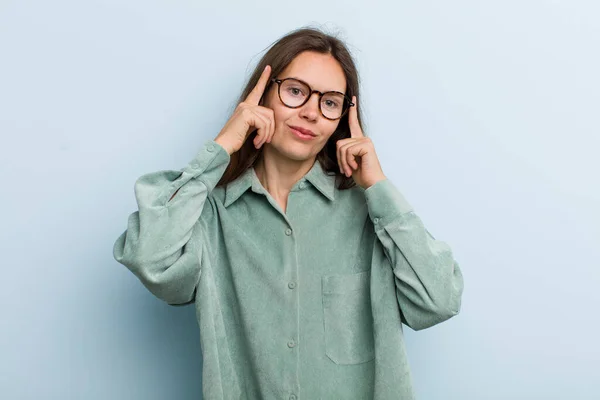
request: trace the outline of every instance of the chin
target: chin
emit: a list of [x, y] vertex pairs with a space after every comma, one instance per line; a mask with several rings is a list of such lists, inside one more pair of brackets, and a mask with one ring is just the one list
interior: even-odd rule
[[284, 143], [283, 146], [278, 144], [274, 146], [272, 142], [270, 145], [272, 146], [274, 150], [278, 152], [285, 157], [295, 161], [305, 161], [313, 158], [317, 155], [313, 153], [313, 147], [311, 146], [304, 145], [301, 143]]

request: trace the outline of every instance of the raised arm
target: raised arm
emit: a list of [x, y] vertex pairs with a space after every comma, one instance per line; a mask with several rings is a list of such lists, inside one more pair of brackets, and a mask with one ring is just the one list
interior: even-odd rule
[[415, 330], [425, 329], [446, 320], [459, 313], [464, 285], [462, 273], [449, 245], [443, 241], [437, 240], [430, 234], [414, 211], [412, 207], [387, 178], [375, 184], [365, 191], [370, 217], [374, 224], [376, 234], [383, 247], [386, 256], [392, 266], [395, 279], [397, 299], [404, 323]]
[[[113, 247], [114, 258], [133, 272], [145, 286], [157, 297], [172, 305], [185, 304], [194, 300], [195, 290], [201, 274], [200, 262], [202, 247], [208, 245], [199, 242], [204, 236], [201, 231], [214, 213], [213, 205], [206, 199], [222, 176], [230, 160], [230, 155], [223, 147], [214, 141], [208, 141], [189, 164], [180, 171], [160, 171], [144, 175], [137, 180], [134, 187], [138, 210], [130, 215], [126, 231], [119, 236]], [[194, 230], [198, 230], [197, 240], [190, 242]]]
[[[210, 244], [201, 242], [205, 236], [202, 231], [215, 213], [209, 195], [221, 179], [230, 161], [230, 156], [241, 148], [252, 132], [257, 131], [253, 144], [258, 148], [271, 141], [274, 131], [273, 110], [259, 105], [261, 99], [268, 84], [271, 71], [270, 66], [266, 66], [253, 89], [244, 101], [240, 103], [216, 138], [208, 142], [187, 167], [180, 171], [160, 171], [142, 176], [135, 182], [135, 193], [139, 210], [130, 215], [127, 230], [115, 241], [113, 253], [116, 260], [129, 268], [154, 295], [172, 305], [186, 304], [194, 300], [196, 288], [200, 278], [202, 253]], [[199, 240], [189, 240], [193, 237]]]

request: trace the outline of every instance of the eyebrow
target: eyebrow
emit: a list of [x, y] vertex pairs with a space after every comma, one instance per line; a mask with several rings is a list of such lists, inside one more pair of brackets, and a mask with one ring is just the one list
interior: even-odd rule
[[[287, 78], [291, 78], [307, 83], [313, 90], [317, 90], [314, 87], [303, 79], [296, 76], [288, 76]], [[337, 92], [345, 94], [345, 91], [332, 89], [333, 90], [329, 90], [319, 91], [323, 93], [332, 92]], [[286, 78], [282, 78], [282, 79], [286, 79]]]

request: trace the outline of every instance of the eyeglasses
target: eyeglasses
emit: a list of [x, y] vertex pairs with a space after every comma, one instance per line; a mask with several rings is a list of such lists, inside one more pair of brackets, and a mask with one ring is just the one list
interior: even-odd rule
[[319, 109], [321, 113], [326, 119], [333, 120], [337, 120], [344, 116], [351, 106], [356, 105], [343, 93], [335, 91], [322, 92], [312, 89], [306, 82], [293, 78], [280, 79], [274, 78], [270, 80], [278, 84], [278, 94], [281, 101], [284, 105], [290, 108], [298, 108], [306, 104], [314, 92], [319, 95]]

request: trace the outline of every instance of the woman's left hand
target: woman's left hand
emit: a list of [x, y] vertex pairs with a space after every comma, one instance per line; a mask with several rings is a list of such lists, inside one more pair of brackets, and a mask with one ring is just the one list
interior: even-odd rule
[[[350, 138], [340, 140], [336, 143], [338, 164], [340, 168], [340, 172], [348, 177], [352, 176], [355, 182], [360, 186], [365, 189], [386, 178], [383, 172], [372, 142], [370, 138], [364, 136], [358, 121], [357, 110], [357, 105], [350, 107], [349, 114], [349, 125], [351, 134]], [[357, 104], [356, 96], [353, 96], [352, 103]]]

